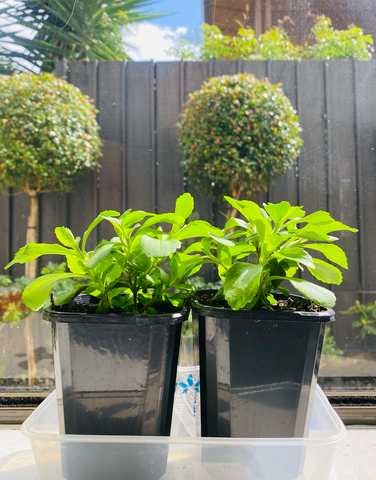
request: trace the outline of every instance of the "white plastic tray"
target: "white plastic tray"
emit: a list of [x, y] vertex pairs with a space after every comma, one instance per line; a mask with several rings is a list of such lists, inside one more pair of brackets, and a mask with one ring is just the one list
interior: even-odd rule
[[40, 480], [209, 480], [328, 480], [337, 443], [345, 437], [346, 433], [345, 427], [327, 400], [321, 389], [317, 387], [308, 438], [282, 439], [234, 439], [212, 438], [171, 437], [101, 436], [59, 435], [58, 430], [56, 399], [54, 392], [45, 400], [23, 424], [21, 431], [31, 441]]

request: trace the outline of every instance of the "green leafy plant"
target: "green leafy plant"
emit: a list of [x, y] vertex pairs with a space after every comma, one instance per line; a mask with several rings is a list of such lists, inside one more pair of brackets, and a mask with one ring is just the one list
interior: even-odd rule
[[[64, 305], [81, 292], [87, 293], [98, 299], [97, 312], [104, 313], [115, 309], [124, 313], [140, 314], [164, 311], [174, 308], [182, 308], [194, 287], [186, 283], [187, 278], [198, 271], [204, 261], [199, 254], [191, 255], [179, 251], [182, 240], [213, 233], [220, 233], [220, 230], [205, 222], [199, 220], [186, 224], [186, 220], [192, 213], [194, 204], [192, 196], [187, 193], [177, 198], [175, 212], [163, 214], [157, 214], [128, 210], [121, 215], [114, 211], [104, 211], [92, 222], [82, 239], [73, 236], [72, 232], [66, 227], [57, 227], [55, 232], [60, 244], [29, 244], [19, 250], [14, 259], [6, 268], [16, 263], [25, 263], [47, 254], [66, 255], [69, 272], [49, 273], [38, 278], [25, 289], [23, 296], [24, 303], [34, 310], [40, 309], [49, 297], [52, 287], [59, 281], [69, 278], [74, 278], [79, 281], [71, 291], [53, 300], [54, 305]], [[86, 243], [90, 233], [103, 220], [110, 222], [113, 226], [116, 235], [110, 241], [104, 240], [97, 245], [93, 251], [86, 251]], [[170, 231], [163, 231], [160, 223], [169, 225]], [[178, 293], [168, 293], [173, 288], [178, 289]], [[164, 261], [169, 272], [164, 269]]]
[[309, 36], [313, 39], [313, 44], [296, 45], [292, 43], [286, 30], [283, 26], [283, 22], [262, 34], [257, 38], [253, 29], [243, 27], [238, 30], [238, 34], [233, 37], [223, 34], [217, 26], [203, 24], [202, 28], [201, 41], [194, 42], [180, 38], [167, 53], [175, 58], [195, 60], [233, 60], [237, 59], [252, 60], [288, 60], [300, 58], [325, 59], [332, 59], [355, 58], [359, 60], [368, 60], [372, 58], [373, 48], [373, 41], [371, 35], [364, 35], [362, 29], [351, 24], [347, 30], [337, 30], [333, 28], [330, 18], [323, 16], [318, 16]]
[[331, 19], [325, 16], [319, 16], [312, 30], [311, 35], [315, 38], [316, 42], [309, 48], [308, 54], [310, 58], [317, 59], [349, 59], [368, 60], [372, 58], [373, 48], [373, 40], [371, 35], [364, 35], [362, 29], [351, 24], [347, 30], [337, 30], [332, 27]]
[[357, 299], [355, 304], [346, 311], [341, 311], [342, 314], [346, 314], [351, 315], [358, 314], [359, 316], [357, 320], [352, 323], [352, 328], [360, 328], [359, 332], [359, 336], [362, 340], [368, 335], [376, 335], [376, 302], [372, 302], [365, 304], [361, 304]]
[[210, 232], [210, 237], [204, 238], [188, 247], [187, 253], [198, 251], [204, 253], [204, 257], [217, 265], [219, 275], [224, 281], [224, 286], [213, 299], [219, 300], [224, 298], [233, 310], [259, 308], [264, 307], [272, 310], [276, 302], [272, 292], [277, 291], [288, 297], [290, 291], [280, 283], [285, 279], [297, 290], [308, 299], [323, 307], [333, 307], [336, 300], [334, 293], [312, 282], [298, 278], [295, 273], [304, 267], [318, 280], [331, 284], [340, 284], [342, 280], [342, 272], [335, 266], [311, 255], [319, 251], [330, 261], [344, 268], [348, 268], [346, 255], [341, 248], [332, 243], [339, 239], [329, 233], [345, 230], [354, 232], [358, 231], [335, 220], [325, 211], [319, 211], [306, 216], [302, 207], [292, 206], [287, 202], [264, 204], [264, 209], [249, 200], [238, 201], [226, 196], [227, 201], [246, 218], [233, 218], [229, 220], [219, 236]]
[[[149, 20], [164, 15], [158, 14], [149, 14], [145, 9], [151, 2], [143, 0], [109, 0], [104, 3], [96, 0], [80, 0], [76, 2], [72, 0], [24, 0], [20, 2], [12, 2], [8, 5], [0, 9], [0, 13], [6, 20], [0, 27], [0, 36], [2, 48], [2, 54], [6, 59], [10, 59], [21, 70], [29, 69], [34, 72], [36, 67], [43, 72], [53, 72], [56, 59], [66, 59], [70, 61], [92, 61], [96, 59], [103, 61], [115, 61], [130, 58], [126, 51], [127, 43], [122, 39], [121, 28], [127, 27], [137, 22]], [[25, 35], [25, 28], [35, 31], [36, 35], [32, 39]], [[22, 48], [14, 49], [15, 45]]]
[[[7, 193], [9, 187], [26, 192], [30, 198], [30, 214], [28, 218], [27, 243], [35, 243], [38, 218], [38, 194], [46, 192], [66, 192], [71, 190], [76, 176], [100, 167], [97, 160], [100, 154], [101, 141], [98, 134], [99, 128], [95, 118], [96, 111], [92, 103], [77, 88], [65, 81], [48, 74], [41, 76], [29, 74], [16, 75], [0, 78], [0, 188]], [[26, 275], [32, 278], [36, 276], [36, 262], [29, 265]]]
[[329, 326], [325, 326], [325, 332], [323, 344], [322, 353], [326, 355], [331, 358], [336, 358], [343, 355], [344, 351], [337, 347], [337, 345], [333, 335], [329, 335], [331, 334], [331, 327]]
[[184, 111], [180, 118], [179, 144], [183, 159], [183, 164], [188, 181], [197, 189], [200, 194], [205, 195], [215, 201], [221, 200], [224, 195], [231, 195], [238, 200], [241, 195], [248, 196], [266, 189], [269, 182], [273, 181], [286, 170], [294, 165], [303, 142], [300, 136], [301, 129], [298, 122], [298, 117], [289, 100], [283, 93], [280, 84], [274, 85], [265, 80], [258, 80], [252, 74], [239, 74], [231, 76], [214, 77], [206, 81], [199, 90], [190, 95]]

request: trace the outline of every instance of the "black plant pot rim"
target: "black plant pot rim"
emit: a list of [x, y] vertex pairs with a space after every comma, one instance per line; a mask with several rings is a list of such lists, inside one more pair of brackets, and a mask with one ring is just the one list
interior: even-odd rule
[[[232, 320], [246, 319], [258, 321], [269, 321], [306, 322], [314, 322], [327, 323], [335, 321], [335, 312], [329, 308], [324, 311], [320, 312], [292, 311], [274, 310], [239, 310], [235, 311], [228, 308], [213, 307], [208, 305], [200, 304], [197, 300], [193, 300], [192, 305], [192, 310], [199, 315], [209, 317], [224, 318]], [[298, 295], [290, 295], [290, 297], [298, 299], [305, 299], [305, 297]], [[216, 290], [206, 290], [197, 293], [206, 293], [217, 292]], [[282, 295], [274, 294], [275, 298], [287, 298]]]
[[62, 323], [75, 323], [108, 324], [117, 324], [152, 325], [176, 325], [188, 320], [188, 313], [185, 308], [180, 311], [168, 314], [150, 314], [138, 315], [107, 313], [108, 314], [94, 313], [62, 312], [56, 312], [50, 309], [43, 310], [43, 319], [51, 322]]

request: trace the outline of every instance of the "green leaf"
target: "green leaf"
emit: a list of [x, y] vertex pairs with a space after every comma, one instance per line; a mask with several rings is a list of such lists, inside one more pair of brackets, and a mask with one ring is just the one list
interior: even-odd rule
[[175, 294], [167, 294], [166, 296], [167, 298], [174, 307], [180, 308], [184, 307], [185, 303], [186, 295], [184, 294], [179, 293]]
[[339, 265], [344, 268], [348, 268], [347, 258], [345, 253], [339, 246], [331, 244], [304, 244], [304, 248], [306, 248], [318, 251], [324, 254], [327, 259]]
[[279, 285], [278, 290], [286, 297], [288, 297], [290, 293], [288, 289], [280, 286]]
[[95, 220], [91, 223], [86, 231], [85, 231], [82, 242], [82, 251], [85, 251], [86, 242], [89, 235], [95, 227], [96, 226], [105, 218], [103, 217], [115, 217], [120, 215], [120, 213], [115, 211], [109, 210], [100, 213]]
[[23, 293], [22, 297], [25, 305], [35, 311], [40, 309], [44, 304], [48, 298], [50, 294], [52, 288], [57, 281], [68, 278], [87, 278], [84, 276], [75, 274], [67, 273], [61, 274], [49, 274], [39, 277], [26, 287]]
[[92, 257], [86, 262], [85, 267], [87, 268], [91, 268], [97, 265], [102, 262], [107, 256], [110, 252], [114, 246], [112, 243], [104, 244], [102, 244], [96, 248]]
[[301, 219], [301, 222], [305, 222], [310, 223], [316, 225], [320, 225], [330, 223], [334, 221], [333, 219], [328, 212], [324, 211], [318, 211], [311, 214]]
[[262, 271], [262, 267], [263, 266], [238, 262], [233, 265], [226, 273], [224, 285], [224, 293], [227, 301], [233, 310], [237, 310], [243, 307], [253, 299], [259, 289]]
[[318, 259], [313, 259], [314, 268], [308, 268], [312, 275], [316, 277], [317, 279], [322, 281], [326, 283], [336, 284], [340, 284], [342, 281], [342, 273], [338, 268], [323, 261]]
[[10, 263], [6, 265], [5, 269], [17, 263], [23, 264], [33, 260], [45, 254], [53, 254], [70, 256], [71, 255], [76, 256], [75, 252], [71, 249], [68, 249], [58, 244], [46, 244], [42, 243], [38, 244], [31, 243], [19, 249], [14, 258]]
[[75, 238], [73, 234], [69, 228], [65, 227], [56, 227], [55, 230], [55, 234], [58, 240], [64, 245], [68, 247], [76, 248], [77, 246]]
[[208, 237], [211, 232], [219, 236], [223, 235], [222, 230], [209, 224], [208, 222], [200, 220], [195, 221], [191, 222], [184, 226], [182, 228], [175, 236], [174, 234], [174, 239], [179, 240], [188, 239], [198, 237]]
[[272, 203], [264, 204], [264, 207], [267, 212], [272, 220], [276, 223], [279, 223], [288, 212], [290, 207], [289, 203], [285, 201], [282, 201], [281, 203], [275, 204]]
[[152, 257], [157, 258], [166, 257], [175, 252], [181, 247], [181, 242], [175, 239], [169, 240], [161, 240], [152, 238], [146, 235], [142, 235], [140, 243], [143, 251], [148, 257]]
[[278, 256], [280, 255], [281, 256], [288, 259], [293, 260], [299, 263], [301, 263], [307, 266], [308, 267], [314, 268], [316, 266], [315, 265], [312, 258], [304, 249], [297, 247], [293, 248], [286, 248], [285, 250], [281, 250], [278, 252]]
[[163, 214], [155, 215], [152, 217], [146, 220], [143, 225], [141, 231], [145, 228], [158, 223], [166, 223], [179, 225], [183, 225], [185, 221], [185, 218], [175, 213], [166, 213], [168, 214]]
[[250, 224], [241, 219], [235, 217], [231, 217], [227, 222], [225, 226], [224, 231], [226, 231], [231, 228], [238, 226], [239, 226], [247, 230]]
[[133, 271], [144, 272], [148, 271], [152, 263], [150, 258], [142, 251], [141, 247], [136, 247], [135, 251], [126, 256], [126, 264], [129, 269]]
[[68, 292], [66, 292], [60, 295], [56, 298], [54, 298], [54, 304], [58, 306], [63, 305], [68, 303], [80, 293], [86, 286], [87, 285], [83, 285], [78, 288], [77, 287], [72, 290]]
[[74, 256], [68, 256], [67, 259], [67, 265], [69, 269], [72, 273], [79, 274], [85, 274], [85, 270], [83, 260], [78, 257]]
[[160, 273], [160, 278], [163, 285], [168, 286], [169, 284], [170, 279], [169, 276], [162, 268], [158, 267], [158, 269]]
[[314, 284], [305, 280], [299, 279], [288, 279], [293, 286], [295, 288], [303, 295], [314, 302], [318, 305], [328, 308], [332, 308], [336, 302], [336, 298], [334, 293], [320, 286]]
[[187, 219], [191, 214], [193, 210], [194, 206], [194, 200], [192, 196], [188, 193], [184, 193], [184, 194], [178, 197], [176, 201], [175, 212], [177, 214], [185, 219]]
[[231, 241], [226, 239], [222, 237], [218, 237], [218, 236], [212, 233], [209, 233], [210, 236], [217, 242], [223, 245], [229, 246], [232, 247], [236, 245]]

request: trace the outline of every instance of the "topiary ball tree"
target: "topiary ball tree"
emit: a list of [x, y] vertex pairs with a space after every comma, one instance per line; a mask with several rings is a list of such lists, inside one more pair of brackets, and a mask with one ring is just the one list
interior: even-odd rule
[[[99, 127], [95, 118], [97, 112], [88, 97], [82, 94], [79, 89], [65, 81], [48, 74], [39, 75], [24, 73], [0, 78], [0, 187], [4, 192], [10, 187], [15, 190], [20, 189], [30, 196], [30, 215], [28, 219], [26, 243], [36, 243], [36, 232], [38, 217], [38, 194], [48, 192], [64, 193], [71, 190], [76, 176], [99, 167], [97, 159], [100, 155], [101, 140], [98, 134]], [[32, 278], [36, 277], [36, 264], [34, 260], [26, 269], [26, 276]]]
[[[179, 143], [187, 179], [200, 193], [215, 201], [221, 201], [224, 195], [229, 195], [235, 198], [246, 197], [266, 189], [268, 184], [294, 165], [303, 142], [299, 135], [301, 131], [296, 112], [283, 92], [280, 84], [274, 85], [265, 80], [258, 80], [252, 74], [237, 74], [208, 79], [199, 90], [189, 95], [185, 110], [180, 116]], [[230, 208], [229, 217], [234, 213]]]

